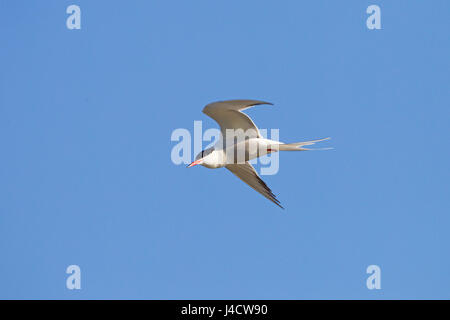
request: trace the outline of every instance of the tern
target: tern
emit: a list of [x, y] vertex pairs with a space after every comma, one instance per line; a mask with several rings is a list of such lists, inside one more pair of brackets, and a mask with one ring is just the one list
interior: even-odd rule
[[327, 140], [328, 138], [314, 140], [287, 144], [277, 141], [266, 139], [261, 135], [255, 124], [248, 115], [241, 111], [257, 105], [273, 105], [272, 103], [255, 100], [228, 100], [210, 103], [204, 107], [203, 113], [215, 120], [220, 125], [221, 136], [214, 146], [200, 152], [192, 163], [186, 167], [191, 167], [199, 164], [208, 168], [220, 168], [224, 167], [230, 171], [248, 185], [278, 206], [284, 209], [272, 191], [260, 177], [254, 168], [248, 161], [273, 152], [284, 151], [295, 151], [318, 150], [305, 148], [305, 146], [312, 145], [317, 142]]

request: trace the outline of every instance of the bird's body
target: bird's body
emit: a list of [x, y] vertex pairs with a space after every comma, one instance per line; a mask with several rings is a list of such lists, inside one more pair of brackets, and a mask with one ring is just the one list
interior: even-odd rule
[[[237, 142], [225, 147], [223, 147], [222, 141], [218, 141], [212, 149], [210, 153], [203, 157], [203, 160], [200, 164], [208, 168], [217, 168], [226, 167], [227, 164], [243, 162], [251, 160], [268, 154], [275, 151], [280, 144], [280, 142], [263, 138], [251, 138], [246, 140]], [[238, 157], [242, 154], [242, 159], [234, 160], [235, 156]], [[208, 153], [208, 148], [204, 151]]]
[[301, 151], [310, 150], [303, 147], [329, 138], [317, 140], [287, 144], [277, 141], [263, 138], [258, 129], [251, 119], [241, 111], [252, 106], [272, 103], [254, 100], [229, 100], [216, 102], [207, 105], [202, 111], [215, 120], [221, 126], [221, 138], [214, 146], [199, 153], [189, 167], [199, 164], [205, 167], [214, 169], [225, 167], [251, 187], [279, 206], [282, 207], [276, 197], [259, 176], [249, 162], [251, 160], [273, 152], [284, 151]]

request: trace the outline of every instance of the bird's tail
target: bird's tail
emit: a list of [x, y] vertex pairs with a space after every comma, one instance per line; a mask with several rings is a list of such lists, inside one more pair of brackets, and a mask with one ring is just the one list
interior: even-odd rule
[[318, 142], [330, 139], [329, 137], [325, 138], [316, 140], [301, 142], [286, 144], [280, 144], [278, 147], [280, 151], [299, 151], [318, 150], [325, 150], [334, 149], [332, 148], [313, 148], [315, 149], [304, 148], [304, 146], [312, 145]]

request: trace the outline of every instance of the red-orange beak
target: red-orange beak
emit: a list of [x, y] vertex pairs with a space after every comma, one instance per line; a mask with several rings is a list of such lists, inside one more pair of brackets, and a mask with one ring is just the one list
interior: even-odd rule
[[197, 165], [201, 163], [202, 159], [199, 159], [195, 161], [188, 165], [187, 168]]

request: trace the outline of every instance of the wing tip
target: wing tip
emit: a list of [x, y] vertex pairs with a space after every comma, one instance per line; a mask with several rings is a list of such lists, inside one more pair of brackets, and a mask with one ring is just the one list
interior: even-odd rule
[[254, 104], [255, 106], [258, 105], [267, 105], [274, 106], [274, 103], [269, 102], [265, 101], [258, 101], [258, 103]]
[[234, 103], [239, 102], [245, 104], [243, 105], [248, 104], [248, 106], [260, 105], [265, 104], [270, 105], [274, 105], [274, 103], [269, 102], [260, 100], [246, 99], [229, 99], [227, 100], [220, 100], [208, 103], [204, 108], [205, 110], [205, 108], [214, 104], [223, 103]]

